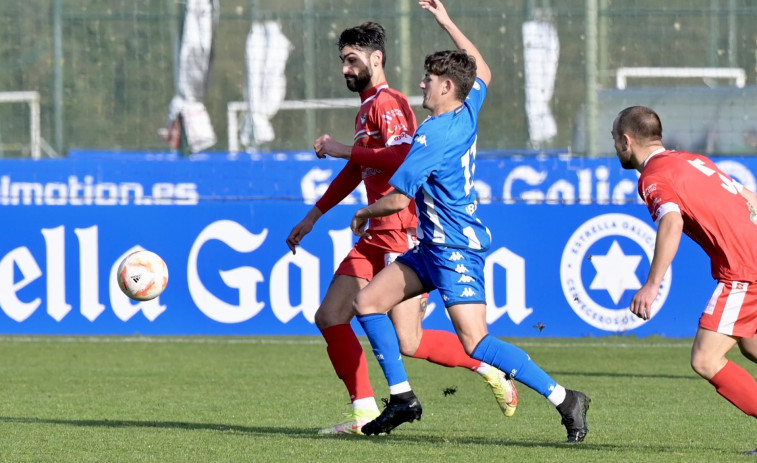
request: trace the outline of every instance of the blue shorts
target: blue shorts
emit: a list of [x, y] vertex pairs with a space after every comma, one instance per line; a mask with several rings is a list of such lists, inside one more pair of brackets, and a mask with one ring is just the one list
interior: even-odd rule
[[446, 307], [462, 304], [473, 304], [486, 303], [484, 280], [484, 254], [479, 251], [473, 251], [468, 249], [439, 246], [430, 246], [422, 242], [416, 247], [397, 257], [396, 261], [405, 265], [414, 270], [427, 291], [438, 289]]

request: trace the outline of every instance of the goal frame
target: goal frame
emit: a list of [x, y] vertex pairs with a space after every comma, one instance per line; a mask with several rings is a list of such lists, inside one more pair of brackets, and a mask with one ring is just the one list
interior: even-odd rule
[[39, 91], [13, 91], [11, 92], [0, 92], [0, 103], [28, 103], [30, 110], [30, 150], [32, 159], [37, 160], [41, 157], [40, 101]]

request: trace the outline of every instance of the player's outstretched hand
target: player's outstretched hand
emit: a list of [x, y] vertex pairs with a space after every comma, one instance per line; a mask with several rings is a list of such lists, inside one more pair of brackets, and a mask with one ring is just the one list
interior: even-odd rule
[[314, 143], [314, 149], [317, 156], [322, 159], [328, 156], [339, 158], [349, 159], [350, 158], [352, 146], [346, 145], [335, 140], [329, 134], [324, 134], [316, 139]]
[[419, 5], [424, 9], [428, 11], [433, 14], [440, 26], [444, 27], [452, 22], [444, 6], [440, 0], [419, 0]]
[[326, 147], [327, 143], [331, 140], [331, 135], [325, 134], [317, 138], [314, 142], [313, 146], [317, 157], [322, 159], [326, 158], [327, 154]]
[[305, 218], [298, 224], [293, 228], [286, 240], [287, 245], [294, 255], [296, 253], [296, 246], [300, 244], [302, 238], [312, 230], [314, 223], [307, 218]]
[[639, 290], [633, 297], [630, 307], [631, 312], [635, 314], [636, 316], [645, 320], [648, 320], [651, 316], [652, 305], [656, 298], [659, 292], [659, 285], [645, 284]]

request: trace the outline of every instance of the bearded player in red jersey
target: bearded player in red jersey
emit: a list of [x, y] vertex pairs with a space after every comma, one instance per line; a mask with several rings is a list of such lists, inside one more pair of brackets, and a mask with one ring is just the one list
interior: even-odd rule
[[[385, 69], [385, 31], [378, 23], [369, 22], [343, 31], [338, 42], [343, 73], [348, 89], [360, 94], [361, 106], [355, 120], [355, 137], [352, 145], [341, 144], [326, 133], [315, 140], [314, 149], [319, 158], [330, 156], [348, 161], [321, 198], [300, 223], [293, 228], [286, 241], [293, 253], [321, 216], [344, 199], [363, 181], [370, 205], [391, 191], [388, 181], [403, 161], [409, 151], [417, 124], [406, 97], [386, 84]], [[412, 203], [409, 208], [387, 217], [372, 219], [366, 237], [360, 239], [339, 267], [315, 316], [315, 321], [327, 344], [327, 352], [337, 375], [346, 385], [353, 407], [345, 421], [319, 431], [328, 434], [361, 434], [361, 427], [378, 416], [379, 412], [369, 378], [365, 354], [350, 323], [354, 316], [352, 302], [359, 290], [367, 285], [379, 271], [415, 244], [416, 208]], [[496, 368], [468, 357], [455, 333], [437, 330], [421, 330], [426, 298], [414, 298], [394, 307], [389, 314], [397, 330], [402, 354], [448, 367], [465, 367], [482, 375], [492, 389], [501, 409], [506, 416], [512, 416], [517, 406], [517, 391], [512, 381]]]
[[[648, 319], [662, 280], [677, 252], [682, 232], [687, 234], [704, 249], [711, 259], [711, 271], [718, 284], [700, 319], [691, 354], [691, 364], [694, 371], [712, 384], [718, 393], [746, 414], [757, 418], [757, 381], [744, 369], [725, 357], [737, 343], [748, 360], [757, 361], [757, 341], [754, 336], [757, 331], [757, 196], [724, 173], [709, 159], [702, 155], [664, 149], [662, 142], [662, 126], [658, 115], [651, 109], [639, 105], [622, 110], [614, 121], [612, 133], [618, 158], [624, 168], [640, 171], [638, 190], [658, 227], [654, 253], [647, 281], [633, 297], [630, 310], [641, 319]], [[757, 448], [747, 454], [757, 455]]]

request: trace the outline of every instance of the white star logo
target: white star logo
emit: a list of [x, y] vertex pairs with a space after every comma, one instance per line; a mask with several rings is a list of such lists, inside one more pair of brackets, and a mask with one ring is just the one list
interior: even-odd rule
[[617, 241], [614, 240], [607, 254], [603, 256], [592, 255], [591, 261], [597, 273], [589, 288], [595, 290], [603, 289], [607, 290], [615, 304], [617, 304], [625, 291], [629, 289], [633, 290], [641, 288], [641, 284], [635, 272], [641, 260], [642, 255], [625, 255]]

